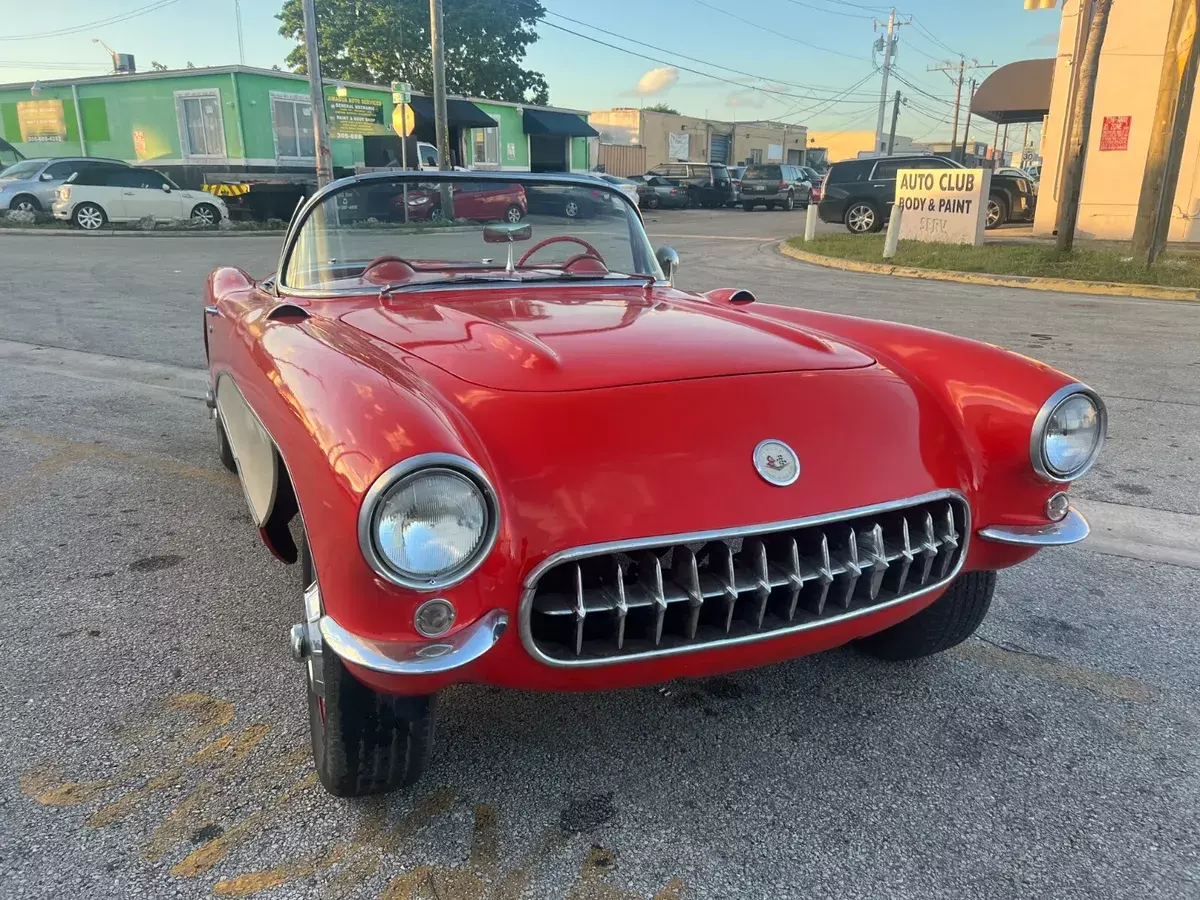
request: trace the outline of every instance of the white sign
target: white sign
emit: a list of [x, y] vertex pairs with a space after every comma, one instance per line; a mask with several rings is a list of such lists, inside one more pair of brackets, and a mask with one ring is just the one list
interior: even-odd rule
[[986, 213], [986, 201], [990, 184], [991, 169], [900, 169], [897, 174], [895, 209], [902, 210], [899, 239], [980, 245], [983, 241]]
[[783, 160], [783, 145], [769, 144], [767, 150], [767, 160]]
[[516, 156], [516, 146], [514, 142], [507, 142], [506, 149], [506, 153], [507, 159], [514, 160]]
[[668, 133], [668, 158], [678, 160], [688, 160], [690, 157], [690, 135], [686, 133]]

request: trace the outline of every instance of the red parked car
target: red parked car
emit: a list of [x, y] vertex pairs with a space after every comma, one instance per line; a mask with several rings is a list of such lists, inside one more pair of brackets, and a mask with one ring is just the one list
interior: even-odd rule
[[[451, 187], [454, 209], [454, 218], [485, 222], [490, 221], [520, 222], [527, 214], [527, 198], [522, 185], [510, 183], [493, 184], [475, 181]], [[428, 179], [423, 179], [422, 185], [407, 192], [408, 219], [418, 221], [441, 221], [445, 218], [440, 190], [427, 184]], [[404, 194], [393, 197], [391, 205], [394, 218], [402, 219], [405, 202]]]
[[470, 681], [530, 690], [609, 690], [764, 665], [852, 642], [888, 661], [943, 652], [972, 635], [988, 610], [998, 571], [1089, 533], [1066, 491], [1096, 460], [1106, 433], [1106, 407], [1093, 390], [1048, 366], [991, 345], [899, 324], [761, 302], [736, 287], [691, 294], [671, 286], [678, 258], [668, 247], [653, 253], [635, 208], [622, 193], [585, 176], [439, 173], [460, 194], [512, 191], [511, 183], [610, 195], [586, 224], [566, 216], [448, 231], [356, 222], [431, 174], [371, 174], [335, 182], [311, 197], [289, 226], [276, 275], [257, 280], [238, 268], [220, 268], [208, 278], [204, 336], [221, 460], [238, 474], [262, 540], [279, 560], [300, 564], [291, 652], [304, 664], [315, 766], [325, 788], [342, 797], [389, 790], [416, 780], [431, 753], [435, 694], [446, 686]]

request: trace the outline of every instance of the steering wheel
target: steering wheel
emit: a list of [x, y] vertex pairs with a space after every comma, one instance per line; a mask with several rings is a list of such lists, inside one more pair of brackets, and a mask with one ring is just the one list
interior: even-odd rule
[[532, 255], [541, 249], [549, 245], [560, 242], [570, 242], [580, 245], [593, 257], [603, 263], [603, 258], [593, 246], [583, 239], [568, 235], [560, 235], [547, 238], [537, 243], [521, 256], [517, 264], [522, 267]]
[[371, 261], [364, 269], [360, 277], [362, 281], [378, 284], [387, 284], [409, 280], [415, 273], [417, 268], [406, 260], [396, 256], [382, 255]]

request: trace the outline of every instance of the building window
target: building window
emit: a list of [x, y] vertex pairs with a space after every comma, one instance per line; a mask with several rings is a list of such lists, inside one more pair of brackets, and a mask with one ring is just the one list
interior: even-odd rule
[[182, 153], [186, 157], [224, 158], [226, 154], [219, 90], [203, 90], [199, 91], [178, 91], [175, 95], [180, 132]]
[[271, 92], [271, 97], [276, 155], [277, 159], [311, 160], [315, 158], [315, 139], [313, 127], [311, 102], [305, 95]]
[[761, 148], [755, 148], [750, 150], [750, 164], [761, 164], [763, 154]]
[[497, 127], [473, 129], [473, 140], [472, 162], [473, 166], [500, 166], [499, 130]]

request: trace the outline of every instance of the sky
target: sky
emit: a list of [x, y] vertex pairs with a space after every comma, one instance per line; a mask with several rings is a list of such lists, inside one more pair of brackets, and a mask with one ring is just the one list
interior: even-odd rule
[[[818, 130], [874, 130], [881, 85], [873, 19], [886, 20], [889, 8], [871, 0], [617, 0], [541, 0], [548, 13], [524, 62], [547, 77], [553, 105], [586, 109], [666, 103], [683, 113], [725, 120], [780, 119]], [[104, 74], [112, 68], [106, 51], [94, 38], [135, 56], [139, 70], [148, 70], [153, 60], [174, 68], [238, 63], [234, 0], [53, 0], [40, 6], [25, 0], [0, 0], [0, 83]], [[1022, 1], [906, 0], [898, 8], [899, 38], [896, 74], [888, 88], [889, 98], [898, 88], [904, 97], [896, 133], [920, 140], [950, 139], [954, 85], [944, 74], [927, 69], [963, 56], [990, 65], [1055, 54], [1060, 10], [1024, 11]], [[279, 35], [275, 17], [282, 0], [240, 0], [246, 64], [261, 67], [281, 66], [293, 43]], [[990, 142], [992, 125], [983, 123], [971, 135]]]

